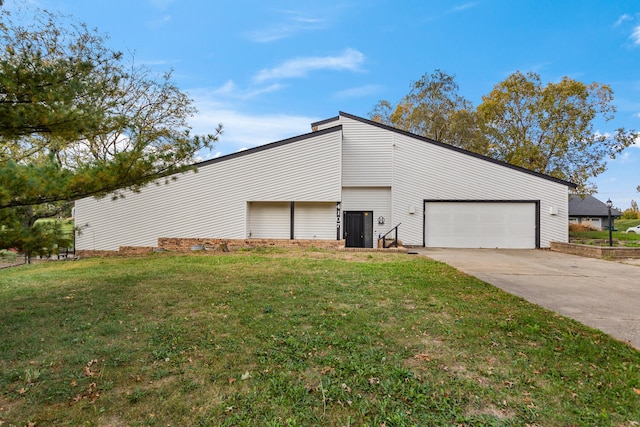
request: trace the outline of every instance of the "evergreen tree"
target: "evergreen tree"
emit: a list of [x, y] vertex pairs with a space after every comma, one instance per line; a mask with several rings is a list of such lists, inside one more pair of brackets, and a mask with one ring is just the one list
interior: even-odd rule
[[[0, 215], [2, 219], [3, 248], [11, 242], [28, 242], [20, 238], [38, 230], [44, 244], [52, 231], [36, 226], [36, 219], [57, 214], [76, 199], [89, 196], [121, 196], [124, 190], [137, 191], [152, 182], [161, 182], [176, 178], [176, 174], [192, 170], [197, 151], [212, 146], [221, 132], [221, 125], [210, 135], [192, 136], [187, 121], [196, 111], [190, 98], [179, 90], [171, 79], [171, 72], [158, 75], [125, 59], [124, 54], [107, 48], [104, 36], [69, 18], [46, 11], [25, 9], [22, 15], [13, 15], [7, 11], [0, 12]], [[15, 235], [15, 239], [8, 238], [11, 230]]]

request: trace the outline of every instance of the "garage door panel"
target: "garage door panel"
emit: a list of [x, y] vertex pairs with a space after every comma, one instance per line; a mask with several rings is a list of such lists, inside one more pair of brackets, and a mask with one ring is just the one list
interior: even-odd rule
[[430, 247], [480, 248], [536, 248], [536, 203], [502, 202], [425, 202], [425, 246]]

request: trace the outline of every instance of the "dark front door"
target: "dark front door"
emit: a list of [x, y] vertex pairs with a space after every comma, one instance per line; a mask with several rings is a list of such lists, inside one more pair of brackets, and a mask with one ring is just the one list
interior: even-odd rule
[[345, 214], [344, 226], [345, 234], [345, 247], [373, 247], [373, 212], [369, 211], [347, 211]]

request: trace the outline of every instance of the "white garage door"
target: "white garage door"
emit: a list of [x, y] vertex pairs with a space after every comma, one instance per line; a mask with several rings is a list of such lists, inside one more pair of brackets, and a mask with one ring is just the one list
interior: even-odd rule
[[514, 248], [523, 249], [536, 247], [536, 203], [490, 202], [425, 202], [425, 247], [477, 248]]

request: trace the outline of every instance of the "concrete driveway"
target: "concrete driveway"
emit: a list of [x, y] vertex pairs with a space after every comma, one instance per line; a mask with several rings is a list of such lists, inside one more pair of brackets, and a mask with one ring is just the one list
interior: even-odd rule
[[640, 350], [640, 265], [636, 265], [581, 257], [543, 250], [458, 249], [423, 248], [415, 250], [420, 254], [445, 263], [529, 301], [598, 329], [618, 339], [629, 343]]

